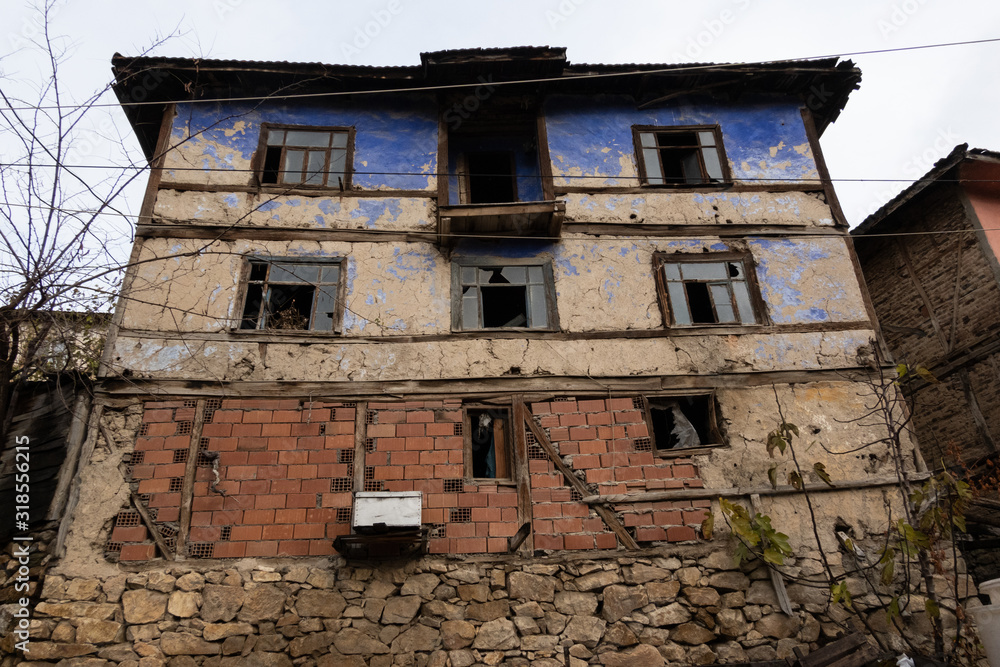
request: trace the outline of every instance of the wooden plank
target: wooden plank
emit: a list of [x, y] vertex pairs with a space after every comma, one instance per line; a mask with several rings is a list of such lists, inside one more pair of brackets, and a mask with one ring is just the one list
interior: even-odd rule
[[156, 144], [155, 153], [150, 163], [150, 175], [141, 205], [138, 219], [138, 223], [151, 222], [163, 171], [162, 167], [166, 154], [171, 147], [167, 146], [176, 109], [175, 103], [169, 103], [164, 108], [161, 124]]
[[177, 560], [183, 560], [185, 556], [186, 539], [190, 530], [194, 489], [200, 440], [204, 424], [206, 399], [197, 399], [195, 409], [195, 417], [189, 444], [188, 454], [181, 492], [180, 519], [180, 529], [177, 536], [176, 545]]
[[309, 342], [326, 343], [334, 342], [338, 345], [368, 345], [372, 344], [449, 342], [474, 339], [493, 340], [539, 340], [556, 341], [635, 340], [666, 338], [707, 337], [715, 338], [726, 335], [789, 335], [813, 333], [873, 331], [873, 324], [865, 319], [856, 321], [800, 323], [794, 324], [683, 327], [637, 330], [555, 331], [454, 331], [449, 333], [414, 336], [337, 336], [327, 332], [304, 331], [300, 332], [278, 332], [247, 330], [225, 330], [213, 332], [187, 331], [183, 333], [136, 329], [123, 329], [124, 335], [135, 338], [169, 340], [199, 340], [241, 343], [255, 342], [300, 344]]
[[955, 277], [953, 291], [952, 317], [947, 350], [948, 354], [953, 351], [955, 344], [957, 333], [958, 316], [960, 307], [962, 264], [964, 241], [964, 230], [956, 235], [956, 258]]
[[814, 162], [822, 183], [825, 196], [834, 218], [838, 225], [847, 230], [849, 224], [840, 204], [826, 163], [815, 124], [812, 111], [807, 107], [801, 107], [801, 115]]
[[[776, 488], [766, 487], [750, 487], [715, 489], [704, 488], [692, 489], [680, 489], [622, 494], [596, 495], [587, 495], [580, 501], [588, 504], [626, 504], [644, 502], [719, 498], [720, 497], [741, 497], [754, 495], [773, 496], [801, 493], [801, 491], [789, 485], [780, 485]], [[821, 492], [830, 492], [881, 487], [899, 484], [899, 478], [892, 476], [855, 480], [837, 481], [833, 488], [824, 483], [808, 483], [804, 485], [805, 490], [812, 493]], [[908, 477], [911, 482], [922, 481], [931, 477], [930, 473], [910, 472]]]
[[[411, 190], [403, 189], [381, 190], [370, 190], [348, 189], [342, 191], [337, 188], [301, 188], [266, 185], [261, 187], [237, 184], [210, 184], [199, 182], [169, 181], [158, 186], [160, 190], [169, 190], [199, 192], [243, 193], [285, 196], [329, 197], [346, 198], [418, 198], [437, 199], [438, 193], [431, 190]], [[201, 172], [201, 167], [191, 169]], [[352, 171], [352, 176], [358, 173]]]
[[[563, 461], [543, 430], [537, 425], [529, 412], [525, 410], [522, 411], [523, 423], [527, 425], [540, 445], [570, 485], [574, 489], [582, 496], [587, 495], [589, 491], [585, 484], [581, 481]], [[605, 505], [595, 504], [594, 510], [617, 536], [622, 545], [631, 550], [639, 549], [639, 546], [631, 535], [621, 523], [614, 512]]]
[[994, 439], [984, 415], [980, 407], [978, 399], [972, 385], [971, 378], [967, 368], [963, 368], [958, 371], [958, 376], [964, 392], [968, 406], [979, 436], [988, 449], [990, 449], [994, 452], [1000, 451], [996, 439]]
[[[782, 574], [775, 567], [768, 567], [770, 576], [781, 610], [790, 617], [794, 616], [790, 601]], [[760, 494], [750, 494], [751, 505], [755, 513], [759, 514], [763, 514], [760, 498]], [[768, 548], [768, 541], [765, 537], [762, 543], [762, 547]]]
[[515, 549], [519, 549], [523, 556], [530, 556], [534, 550], [532, 524], [533, 516], [527, 446], [524, 424], [531, 418], [526, 408], [523, 395], [518, 394], [513, 397], [512, 404], [512, 424], [514, 452], [514, 464], [513, 477], [517, 487], [518, 505], [517, 503], [518, 521], [521, 526], [518, 533], [525, 529], [525, 534], [516, 547], [512, 541], [508, 544]]
[[552, 214], [560, 209], [565, 210], [565, 202], [558, 200], [539, 202], [518, 202], [506, 204], [463, 204], [438, 207], [439, 215], [452, 218], [466, 218], [473, 217], [498, 216], [510, 217], [515, 215]]
[[170, 561], [175, 559], [174, 554], [166, 543], [141, 500], [136, 492], [130, 489], [130, 497], [133, 505], [139, 514], [147, 528], [148, 531], [165, 560]]
[[[666, 194], [676, 191], [687, 193], [748, 192], [805, 192], [810, 193], [825, 192], [821, 179], [804, 179], [795, 183], [781, 183], [763, 184], [736, 182], [722, 186], [710, 186], [694, 187], [686, 186], [673, 190], [664, 188], [655, 190]], [[554, 190], [556, 196], [567, 194], [594, 194], [598, 189], [601, 193], [614, 194], [648, 194], [655, 189], [649, 187], [633, 186], [558, 186]], [[593, 176], [595, 180], [606, 180], [604, 176]], [[634, 181], [636, 177], [630, 177]]]
[[105, 378], [95, 390], [96, 394], [107, 400], [141, 396], [153, 398], [164, 395], [183, 397], [285, 397], [345, 399], [400, 400], [408, 396], [435, 397], [492, 398], [517, 393], [536, 394], [548, 396], [569, 393], [592, 396], [605, 396], [609, 391], [615, 394], [631, 396], [668, 389], [681, 391], [747, 387], [808, 382], [842, 382], [857, 381], [869, 377], [868, 371], [848, 369], [830, 371], [785, 371], [738, 373], [715, 375], [635, 377], [600, 377], [601, 386], [596, 386], [592, 379], [585, 377], [504, 377], [473, 379], [409, 380], [364, 382], [338, 381], [228, 381], [131, 378]]
[[227, 241], [250, 240], [314, 240], [318, 241], [359, 242], [432, 243], [436, 241], [436, 232], [413, 231], [409, 232], [398, 231], [366, 230], [362, 231], [343, 228], [311, 228], [307, 229], [266, 227], [245, 225], [188, 224], [176, 223], [137, 224], [136, 231], [136, 238], [171, 238]]
[[364, 470], [366, 463], [367, 446], [366, 448], [367, 432], [366, 416], [368, 407], [368, 401], [357, 401], [355, 408], [356, 411], [354, 433], [355, 437], [354, 446], [354, 466], [353, 487], [355, 492], [364, 490]]
[[88, 419], [86, 438], [82, 446], [80, 455], [76, 463], [72, 476], [73, 482], [66, 505], [66, 509], [59, 525], [54, 553], [57, 558], [65, 555], [65, 540], [68, 533], [69, 527], [73, 520], [80, 493], [80, 475], [83, 468], [88, 465], [95, 449], [99, 430], [98, 426], [105, 406], [97, 399]]

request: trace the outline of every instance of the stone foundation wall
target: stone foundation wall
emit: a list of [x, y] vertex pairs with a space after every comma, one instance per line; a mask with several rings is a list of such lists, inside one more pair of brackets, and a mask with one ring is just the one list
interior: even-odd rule
[[[791, 656], [795, 647], [813, 651], [843, 630], [855, 627], [841, 607], [830, 607], [828, 588], [789, 584], [794, 615], [781, 614], [767, 570], [754, 564], [735, 569], [730, 550], [709, 551], [703, 545], [644, 551], [629, 556], [572, 554], [527, 560], [510, 557], [435, 557], [393, 564], [361, 566], [336, 559], [162, 563], [156, 568], [92, 578], [68, 578], [56, 571], [45, 579], [40, 601], [34, 605], [29, 655], [13, 655], [9, 634], [2, 641], [3, 667], [17, 664], [74, 667], [169, 667], [261, 665], [314, 667], [402, 665], [468, 667], [472, 665], [563, 665], [567, 649], [573, 665], [623, 665], [704, 664], [772, 660]], [[789, 563], [789, 573], [814, 578], [821, 570], [818, 552], [805, 552]], [[861, 580], [848, 579], [857, 601], [866, 602]], [[840, 554], [831, 554], [836, 570], [843, 571]], [[944, 604], [943, 614], [952, 621], [954, 605]], [[918, 612], [908, 619], [915, 628], [922, 622]], [[874, 611], [869, 621], [876, 625], [883, 612]]]

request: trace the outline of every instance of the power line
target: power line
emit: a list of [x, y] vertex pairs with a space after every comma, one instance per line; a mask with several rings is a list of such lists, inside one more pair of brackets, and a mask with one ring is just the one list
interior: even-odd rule
[[[594, 73], [568, 77], [564, 76], [506, 81], [487, 81], [489, 86], [503, 86], [593, 79], [697, 71], [723, 67], [733, 71], [746, 72], [774, 72], [760, 65], [879, 54], [1000, 42], [1000, 38], [983, 39], [869, 50], [750, 63], [728, 63], [680, 66], [624, 72]], [[74, 109], [131, 107], [180, 103], [205, 103], [299, 99], [356, 95], [369, 95], [439, 91], [483, 86], [483, 82], [457, 84], [445, 84], [372, 90], [333, 91], [314, 93], [302, 93], [216, 98], [143, 101], [74, 105], [33, 105], [0, 107], [0, 111], [70, 110]]]
[[[825, 182], [866, 183], [908, 183], [926, 180], [922, 177], [876, 178], [865, 178], [833, 177], [826, 179], [815, 177], [741, 177], [732, 182], [793, 182], [807, 184], [821, 184]], [[352, 170], [350, 176], [363, 176], [378, 175], [449, 178], [460, 177], [458, 173], [440, 172], [424, 172]], [[43, 168], [129, 170], [140, 171], [153, 169], [144, 165], [80, 165], [32, 164], [31, 168], [36, 169]], [[174, 166], [158, 168], [162, 171], [188, 171], [204, 173], [260, 173], [259, 169], [248, 168], [244, 169], [211, 167], [207, 168]], [[579, 175], [561, 174], [552, 176], [553, 179], [580, 180], [624, 180], [641, 181], [642, 177], [638, 175]], [[953, 179], [935, 178], [933, 182], [958, 183], [1000, 183], [1000, 179], [985, 179], [957, 178]], [[520, 180], [542, 179], [538, 174], [512, 174], [508, 177]], [[303, 184], [264, 184], [269, 186], [282, 185], [290, 189], [299, 189]], [[29, 168], [18, 163], [0, 163], [0, 168], [15, 167]], [[317, 188], [318, 197], [327, 192], [336, 194], [337, 190]], [[460, 176], [495, 176], [495, 174], [464, 173]], [[161, 185], [161, 189], [170, 189], [168, 180]], [[349, 190], [348, 192], [363, 194], [364, 190]], [[671, 191], [666, 189], [658, 190], [653, 186], [649, 191]], [[333, 172], [314, 172], [320, 174], [325, 174]], [[219, 186], [222, 192], [225, 186]]]
[[[481, 240], [517, 240], [558, 242], [565, 241], [565, 237], [536, 236], [526, 237], [517, 237], [494, 235], [447, 233], [442, 235], [435, 231], [428, 231], [416, 229], [360, 229], [346, 228], [324, 228], [333, 232], [339, 231], [368, 234], [374, 236], [386, 235], [425, 236], [431, 242], [440, 237]], [[948, 234], [976, 234], [996, 231], [1000, 231], [999, 227], [994, 228], [947, 230], [936, 230], [886, 233], [867, 233], [857, 238], [922, 236]], [[749, 238], [760, 237], [785, 237], [790, 239], [807, 238], [839, 238], [828, 233], [788, 233], [788, 228], [777, 227], [772, 231], [747, 232], [745, 236]], [[600, 236], [615, 236], [613, 239], [595, 237], [586, 241], [589, 243], [618, 243], [622, 240], [668, 238], [643, 234], [615, 234], [608, 232]], [[228, 226], [229, 230], [248, 231], [260, 230], [261, 226], [242, 226], [238, 223], [230, 223], [223, 221], [207, 221], [202, 219], [198, 222]], [[29, 205], [6, 202], [0, 202], [0, 206], [9, 206], [47, 210], [51, 207], [41, 205]], [[78, 210], [55, 208], [58, 212], [77, 214], [94, 214], [94, 211], [82, 209]], [[138, 216], [116, 212], [103, 212], [99, 215], [120, 217], [130, 220]], [[687, 238], [719, 238], [719, 234], [690, 234]], [[310, 231], [315, 228], [298, 228], [265, 227], [269, 229], [284, 229], [291, 232], [300, 231]], [[724, 228], [728, 231], [738, 228], [727, 224]], [[163, 229], [169, 229], [171, 224], [163, 224]], [[574, 240], [581, 240], [588, 237], [574, 237]], [[331, 233], [331, 241], [337, 241]], [[186, 239], [205, 241], [206, 239]]]

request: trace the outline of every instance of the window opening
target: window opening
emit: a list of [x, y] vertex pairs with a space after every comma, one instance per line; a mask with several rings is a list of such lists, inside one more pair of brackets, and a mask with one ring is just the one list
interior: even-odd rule
[[333, 187], [344, 189], [348, 186], [348, 154], [349, 130], [319, 130], [267, 128], [261, 176], [261, 182], [265, 184], [277, 184]]
[[491, 408], [489, 409], [469, 409], [468, 414], [471, 432], [468, 439], [469, 455], [472, 477], [480, 479], [512, 479], [510, 455], [511, 449], [510, 445], [511, 427], [510, 411], [506, 409]]
[[548, 294], [550, 284], [543, 266], [462, 266], [460, 271], [461, 293], [461, 328], [467, 330], [489, 328], [549, 328]]
[[340, 262], [310, 264], [287, 261], [251, 260], [246, 296], [240, 329], [336, 331], [339, 326], [339, 305], [338, 292], [340, 280]]
[[518, 201], [514, 156], [511, 151], [496, 151], [494, 152], [476, 152], [467, 154], [468, 182], [468, 204], [490, 203], [513, 202]]
[[716, 436], [713, 426], [713, 398], [710, 394], [701, 396], [661, 397], [648, 399], [648, 412], [656, 451], [685, 449], [715, 444]]
[[758, 320], [753, 303], [744, 261], [693, 261], [675, 256], [670, 258], [661, 258], [661, 275], [664, 282], [674, 325], [682, 326], [716, 324], [757, 324]]
[[721, 142], [716, 128], [650, 129], [637, 130], [641, 160], [645, 175], [645, 183], [649, 185], [667, 185], [671, 184], [690, 185], [725, 182], [721, 152]]

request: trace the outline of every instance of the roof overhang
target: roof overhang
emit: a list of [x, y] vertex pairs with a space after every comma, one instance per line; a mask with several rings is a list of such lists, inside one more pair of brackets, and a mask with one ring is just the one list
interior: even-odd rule
[[475, 87], [488, 81], [511, 95], [576, 94], [625, 94], [633, 96], [641, 109], [687, 95], [710, 95], [733, 101], [746, 94], [777, 94], [795, 97], [812, 112], [819, 133], [841, 113], [851, 92], [859, 86], [861, 74], [852, 62], [830, 58], [814, 60], [724, 64], [573, 64], [566, 61], [565, 49], [553, 47], [516, 47], [501, 49], [467, 49], [421, 53], [421, 65], [379, 67], [302, 63], [121, 56], [113, 56], [114, 89], [148, 159], [152, 156], [167, 103], [271, 98], [283, 101], [294, 95], [307, 95], [320, 100], [324, 95], [383, 94], [390, 92], [425, 92], [429, 89]]

